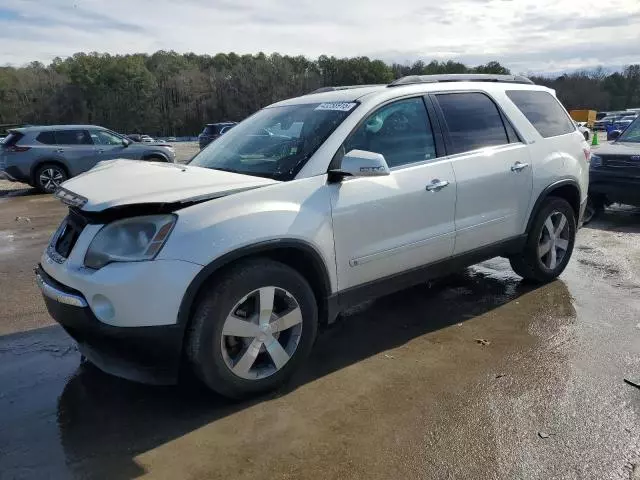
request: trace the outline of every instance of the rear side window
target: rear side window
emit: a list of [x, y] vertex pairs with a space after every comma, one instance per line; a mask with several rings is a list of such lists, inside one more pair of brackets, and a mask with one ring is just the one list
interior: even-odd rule
[[494, 102], [487, 96], [481, 93], [453, 93], [451, 94], [437, 94], [436, 98], [441, 109], [445, 120], [450, 142], [449, 149], [451, 154], [461, 153], [486, 147], [510, 144], [502, 118]]
[[206, 135], [214, 135], [218, 134], [218, 130], [217, 126], [213, 125], [207, 125], [205, 128], [203, 133]]
[[575, 126], [556, 98], [548, 92], [538, 91], [523, 91], [514, 90], [505, 92], [506, 94], [525, 116], [543, 138], [547, 138], [567, 134], [575, 131]]
[[56, 142], [59, 145], [89, 145], [94, 144], [90, 136], [88, 131], [84, 130], [61, 130], [55, 132]]
[[46, 131], [48, 132], [43, 132], [39, 134], [36, 138], [36, 140], [40, 143], [47, 145], [55, 145], [56, 143], [55, 136], [53, 131]]

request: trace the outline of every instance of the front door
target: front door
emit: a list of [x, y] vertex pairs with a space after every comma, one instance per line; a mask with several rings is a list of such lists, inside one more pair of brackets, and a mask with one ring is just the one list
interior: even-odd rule
[[96, 163], [107, 160], [111, 160], [121, 158], [132, 158], [131, 152], [123, 142], [122, 138], [108, 131], [102, 130], [93, 130], [90, 132], [94, 143], [96, 144]]
[[343, 146], [344, 153], [354, 149], [377, 152], [384, 155], [392, 174], [384, 177], [347, 179], [340, 183], [330, 185], [339, 290], [343, 290], [377, 280], [449, 257], [452, 253], [454, 241], [454, 216], [456, 193], [455, 178], [450, 160], [438, 158], [431, 125], [423, 99], [419, 97], [397, 101], [380, 107], [350, 136]]
[[459, 254], [511, 238], [522, 233], [532, 193], [533, 183], [531, 160], [527, 146], [521, 142], [513, 128], [490, 97], [481, 92], [442, 93], [434, 96], [443, 121], [448, 154], [451, 160], [457, 184], [456, 212], [455, 216], [456, 236], [454, 254]]

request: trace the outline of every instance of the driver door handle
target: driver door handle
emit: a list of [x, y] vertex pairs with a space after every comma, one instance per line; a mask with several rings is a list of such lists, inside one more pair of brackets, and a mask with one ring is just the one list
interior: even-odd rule
[[528, 167], [530, 165], [527, 163], [522, 163], [518, 161], [513, 165], [511, 167], [511, 171], [514, 172], [518, 172]]
[[426, 190], [429, 191], [433, 192], [437, 192], [449, 185], [449, 182], [445, 180], [434, 179], [431, 183], [426, 186]]
[[58, 153], [64, 153], [64, 150], [62, 149], [56, 149], [55, 152]]

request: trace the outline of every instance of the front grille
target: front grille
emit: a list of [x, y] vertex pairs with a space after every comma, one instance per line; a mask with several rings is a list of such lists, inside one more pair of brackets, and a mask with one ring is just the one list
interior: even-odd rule
[[79, 237], [87, 223], [83, 217], [72, 209], [70, 209], [69, 214], [55, 235], [49, 249], [56, 253], [52, 257], [57, 261], [63, 260], [69, 257]]
[[640, 160], [636, 160], [632, 159], [630, 155], [603, 155], [602, 157], [603, 165], [610, 167], [633, 167], [640, 168]]

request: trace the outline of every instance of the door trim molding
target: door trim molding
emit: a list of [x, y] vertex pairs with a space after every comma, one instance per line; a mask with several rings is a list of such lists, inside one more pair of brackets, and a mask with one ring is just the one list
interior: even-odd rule
[[354, 267], [359, 266], [373, 261], [382, 259], [426, 245], [431, 242], [449, 236], [454, 236], [456, 232], [455, 231], [451, 231], [426, 238], [394, 247], [358, 257], [354, 258], [349, 261], [349, 266]]
[[368, 300], [390, 294], [447, 274], [452, 273], [497, 256], [506, 256], [518, 253], [523, 249], [527, 239], [527, 235], [523, 234], [498, 242], [435, 262], [382, 278], [377, 279], [339, 292], [329, 301], [330, 307], [329, 321], [338, 316], [339, 312]]

